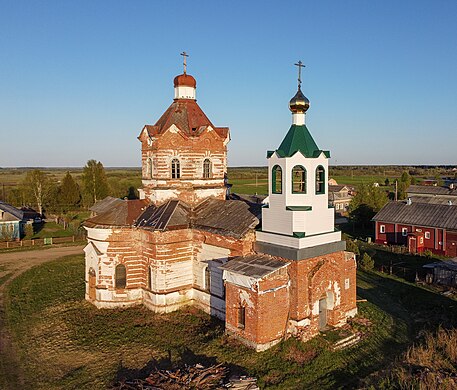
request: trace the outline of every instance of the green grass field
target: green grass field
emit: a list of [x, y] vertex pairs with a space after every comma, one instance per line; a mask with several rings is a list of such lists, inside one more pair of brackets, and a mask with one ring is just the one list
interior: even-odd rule
[[262, 388], [277, 389], [292, 389], [315, 388], [328, 389], [358, 387], [361, 379], [387, 366], [405, 350], [421, 329], [428, 328], [433, 330], [439, 323], [454, 322], [456, 302], [401, 280], [374, 273], [358, 272], [358, 295], [368, 300], [359, 304], [359, 318], [367, 318], [373, 325], [353, 325], [363, 333], [363, 339], [356, 347], [333, 353], [329, 348], [329, 340], [333, 339], [332, 331], [304, 344], [292, 338], [263, 353], [256, 353], [224, 335], [223, 323], [193, 308], [163, 315], [155, 314], [142, 307], [137, 307], [120, 310], [98, 310], [84, 300], [84, 261], [82, 256], [75, 256], [48, 263], [30, 270], [11, 282], [7, 295], [6, 319], [19, 347], [22, 371], [27, 382], [26, 388], [43, 389], [73, 388], [78, 389], [102, 389], [120, 378], [141, 375], [142, 370], [156, 364], [163, 367], [185, 363], [225, 363], [234, 371], [256, 376]]

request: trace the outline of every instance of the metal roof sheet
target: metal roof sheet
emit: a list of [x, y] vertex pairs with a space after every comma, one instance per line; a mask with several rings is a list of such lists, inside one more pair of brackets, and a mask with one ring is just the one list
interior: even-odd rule
[[420, 203], [413, 203], [409, 204], [403, 201], [398, 202], [391, 202], [387, 204], [377, 213], [373, 219], [375, 221], [381, 221], [391, 223], [397, 223], [411, 225], [434, 227], [455, 230], [457, 230], [457, 206], [453, 205], [432, 204]]
[[11, 215], [8, 219], [4, 218], [3, 220], [7, 220], [11, 221], [16, 220], [22, 221], [24, 216], [23, 211], [20, 210], [13, 206], [2, 201], [0, 201], [0, 210], [1, 210]]
[[221, 269], [233, 273], [250, 277], [256, 279], [260, 279], [282, 268], [287, 266], [290, 262], [283, 261], [264, 255], [259, 255], [252, 255], [237, 257], [227, 262], [227, 263], [218, 267]]

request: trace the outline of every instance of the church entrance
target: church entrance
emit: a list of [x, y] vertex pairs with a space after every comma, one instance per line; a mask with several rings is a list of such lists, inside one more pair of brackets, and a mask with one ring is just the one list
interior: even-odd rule
[[96, 277], [95, 270], [92, 268], [90, 268], [89, 273], [89, 292], [88, 292], [90, 301], [91, 300], [95, 300], [96, 296]]
[[324, 330], [327, 326], [327, 298], [324, 298], [319, 300], [319, 329], [320, 331]]

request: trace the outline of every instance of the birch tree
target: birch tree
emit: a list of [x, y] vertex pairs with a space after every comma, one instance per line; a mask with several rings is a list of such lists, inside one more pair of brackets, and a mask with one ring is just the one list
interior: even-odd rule
[[104, 168], [102, 163], [92, 159], [88, 161], [86, 165], [83, 169], [82, 179], [84, 195], [88, 205], [91, 205], [100, 200], [104, 198], [108, 195], [108, 184]]
[[51, 181], [47, 174], [37, 169], [28, 172], [25, 179], [23, 183], [27, 196], [31, 202], [33, 204], [37, 207], [37, 211], [41, 214], [43, 214], [43, 207], [49, 195], [51, 185]]

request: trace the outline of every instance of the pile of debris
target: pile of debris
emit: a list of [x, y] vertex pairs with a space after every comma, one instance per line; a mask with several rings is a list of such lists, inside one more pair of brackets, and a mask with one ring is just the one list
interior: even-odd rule
[[232, 377], [228, 382], [226, 379], [230, 370], [221, 364], [205, 367], [199, 364], [192, 366], [185, 366], [181, 368], [173, 370], [162, 370], [156, 369], [149, 374], [149, 376], [144, 379], [123, 380], [115, 384], [110, 390], [170, 390], [193, 389], [206, 390], [221, 389], [254, 390], [259, 389], [256, 384], [256, 379], [247, 377]]

